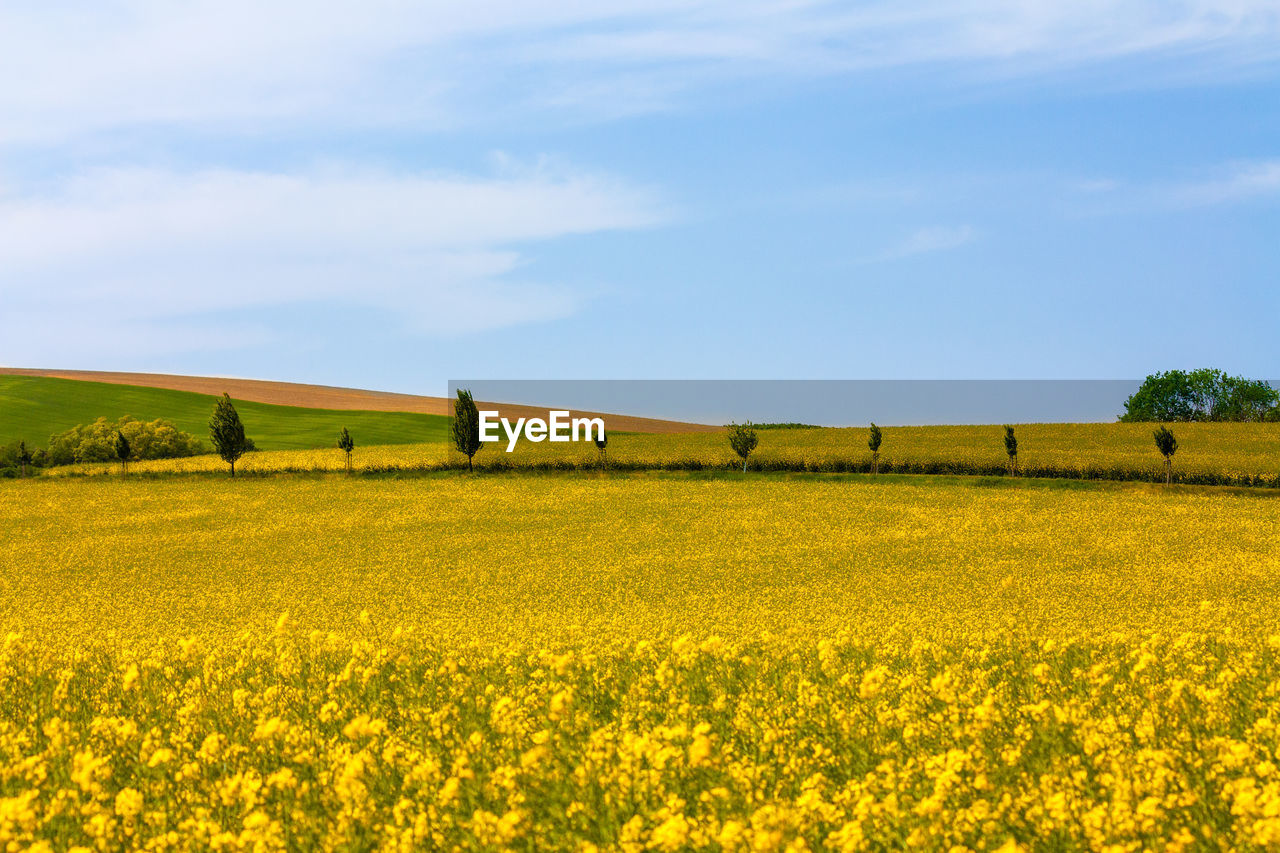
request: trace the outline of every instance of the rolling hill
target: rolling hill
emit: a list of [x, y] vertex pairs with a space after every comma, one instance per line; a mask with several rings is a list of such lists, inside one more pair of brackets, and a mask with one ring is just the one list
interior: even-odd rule
[[[143, 420], [167, 418], [183, 430], [204, 438], [216, 395], [230, 393], [251, 437], [262, 450], [305, 449], [332, 446], [340, 429], [346, 425], [359, 445], [416, 444], [448, 440], [450, 400], [445, 398], [271, 381], [158, 374], [0, 368], [0, 445], [21, 439], [35, 446], [45, 446], [50, 435], [103, 416], [113, 420], [127, 414]], [[715, 431], [718, 427], [603, 413], [608, 429], [618, 432], [657, 433]], [[546, 409], [499, 403], [481, 403], [510, 416], [546, 416]]]
[[[0, 375], [0, 445], [23, 438], [31, 445], [45, 446], [50, 435], [104, 416], [113, 420], [127, 414], [143, 420], [163, 418], [173, 421], [178, 428], [205, 438], [215, 398], [211, 395], [187, 391], [37, 376]], [[249, 435], [262, 450], [304, 449], [334, 445], [339, 430], [345, 425], [360, 445], [418, 443], [446, 440], [450, 420], [443, 415], [412, 412], [345, 410], [278, 405], [236, 398], [236, 405]]]

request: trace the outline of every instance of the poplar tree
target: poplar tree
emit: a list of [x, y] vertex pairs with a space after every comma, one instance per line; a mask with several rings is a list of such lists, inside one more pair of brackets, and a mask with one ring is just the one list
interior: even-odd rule
[[479, 412], [469, 390], [458, 389], [457, 398], [454, 404], [454, 416], [452, 426], [452, 436], [456, 449], [468, 457], [468, 470], [473, 471], [473, 457], [481, 446], [479, 431]]
[[1172, 458], [1178, 448], [1178, 443], [1172, 432], [1164, 424], [1152, 434], [1156, 445], [1164, 458], [1166, 470], [1166, 485], [1171, 484], [1171, 474]]
[[235, 463], [242, 457], [249, 447], [249, 443], [245, 435], [244, 427], [228, 394], [224, 394], [217, 402], [209, 424], [211, 441], [216, 451], [222, 459], [230, 465], [231, 476], [235, 477]]
[[1005, 433], [1004, 442], [1009, 461], [1009, 470], [1011, 476], [1016, 476], [1017, 472], [1017, 460], [1018, 444], [1013, 426], [1005, 425]]
[[121, 462], [122, 466], [122, 473], [127, 473], [128, 469], [128, 464], [131, 453], [131, 447], [129, 442], [121, 430], [117, 430], [114, 447], [117, 457]]
[[352, 452], [355, 446], [347, 428], [344, 426], [341, 431], [338, 442], [338, 447], [345, 452], [346, 462], [346, 470], [349, 475], [352, 470]]
[[882, 442], [882, 437], [881, 430], [874, 422], [870, 424], [868, 446], [872, 453], [872, 474], [878, 474], [879, 449]]

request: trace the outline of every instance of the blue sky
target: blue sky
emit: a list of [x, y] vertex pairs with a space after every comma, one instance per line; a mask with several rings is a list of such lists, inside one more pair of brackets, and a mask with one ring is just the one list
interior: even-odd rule
[[317, 2], [54, 2], [0, 6], [0, 365], [239, 375], [438, 394], [450, 378], [1130, 378], [1163, 368], [1206, 366], [1276, 378], [1280, 365], [1280, 9], [1273, 0], [1222, 2], [667, 2]]

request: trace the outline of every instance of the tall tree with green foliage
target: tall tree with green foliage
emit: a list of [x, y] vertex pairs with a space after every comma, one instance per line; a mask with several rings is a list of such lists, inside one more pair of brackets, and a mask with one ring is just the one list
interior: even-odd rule
[[122, 431], [117, 430], [114, 446], [115, 452], [122, 465], [122, 473], [127, 473], [130, 456], [132, 451], [130, 443]]
[[1004, 443], [1009, 462], [1009, 471], [1011, 476], [1016, 476], [1018, 468], [1017, 463], [1018, 443], [1013, 426], [1005, 425], [1005, 430]]
[[1171, 473], [1172, 459], [1178, 448], [1178, 443], [1172, 432], [1164, 424], [1153, 433], [1156, 446], [1164, 457], [1166, 470], [1166, 485], [1171, 484]]
[[348, 429], [344, 426], [341, 431], [338, 441], [338, 447], [344, 451], [346, 462], [346, 471], [349, 475], [352, 471], [352, 452], [355, 446], [352, 438], [349, 433]]
[[601, 469], [603, 471], [607, 469], [607, 459], [606, 452], [608, 440], [607, 432], [602, 429], [597, 438], [593, 439], [598, 449]]
[[1201, 369], [1190, 371], [1173, 370], [1149, 375], [1138, 390], [1125, 401], [1125, 414], [1120, 416], [1121, 422], [1254, 421], [1263, 421], [1275, 417], [1280, 408], [1280, 392], [1265, 381], [1247, 379], [1241, 376], [1231, 376], [1220, 370]]
[[743, 459], [743, 471], [745, 474], [749, 456], [758, 445], [758, 437], [753, 424], [749, 420], [742, 424], [732, 422], [727, 425], [729, 443], [734, 452]]
[[454, 414], [452, 426], [452, 435], [455, 448], [468, 457], [468, 471], [473, 471], [473, 457], [481, 447], [479, 431], [479, 411], [469, 390], [458, 389], [454, 407]]
[[223, 460], [229, 464], [231, 477], [235, 477], [235, 464], [249, 448], [250, 444], [246, 438], [244, 427], [228, 394], [224, 393], [215, 406], [214, 412], [209, 424], [211, 441], [215, 450]]
[[870, 426], [868, 442], [868, 446], [872, 453], [872, 474], [878, 474], [879, 462], [879, 451], [882, 441], [882, 434], [880, 429], [873, 421]]

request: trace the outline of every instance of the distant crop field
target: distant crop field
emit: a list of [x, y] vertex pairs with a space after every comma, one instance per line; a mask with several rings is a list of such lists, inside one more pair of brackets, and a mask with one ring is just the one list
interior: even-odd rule
[[[1163, 460], [1152, 440], [1153, 424], [1032, 424], [1017, 426], [1020, 470], [1024, 475], [1098, 479], [1164, 480]], [[1280, 485], [1280, 424], [1230, 423], [1173, 424], [1179, 443], [1173, 470], [1174, 481], [1228, 484]], [[1001, 474], [1007, 469], [1002, 426], [884, 427], [879, 470], [885, 473]], [[760, 443], [749, 464], [753, 470], [868, 471], [872, 462], [865, 429], [789, 429], [760, 431]], [[613, 434], [608, 441], [607, 462], [616, 469], [733, 469], [741, 464], [720, 432], [680, 434]], [[486, 446], [475, 458], [480, 468], [591, 469], [602, 463], [593, 443], [522, 443], [510, 455], [498, 444]], [[360, 470], [404, 470], [444, 468], [465, 461], [443, 442], [420, 445], [388, 447], [358, 447], [352, 461]], [[335, 448], [312, 451], [254, 454], [242, 460], [237, 469], [247, 472], [338, 470], [344, 466], [343, 454]], [[135, 464], [131, 469], [141, 472], [218, 471], [225, 467], [215, 456]], [[60, 473], [110, 473], [111, 466], [76, 466]]]
[[710, 850], [899, 849], [1267, 849], [1280, 842], [1280, 617], [1280, 500], [1269, 491], [1173, 490], [1142, 484], [1079, 485], [825, 478], [443, 474], [416, 478], [40, 479], [0, 484], [0, 633], [0, 834], [18, 848], [41, 839], [51, 848]]
[[[144, 421], [163, 418], [173, 421], [178, 428], [206, 440], [215, 398], [204, 394], [157, 388], [32, 376], [0, 375], [0, 445], [23, 439], [32, 447], [46, 446], [50, 435], [105, 417], [113, 421], [127, 414]], [[335, 444], [339, 430], [345, 425], [369, 443], [392, 444], [443, 441], [447, 435], [449, 420], [446, 416], [403, 412], [328, 410], [235, 401], [249, 436], [264, 450], [325, 447]]]

